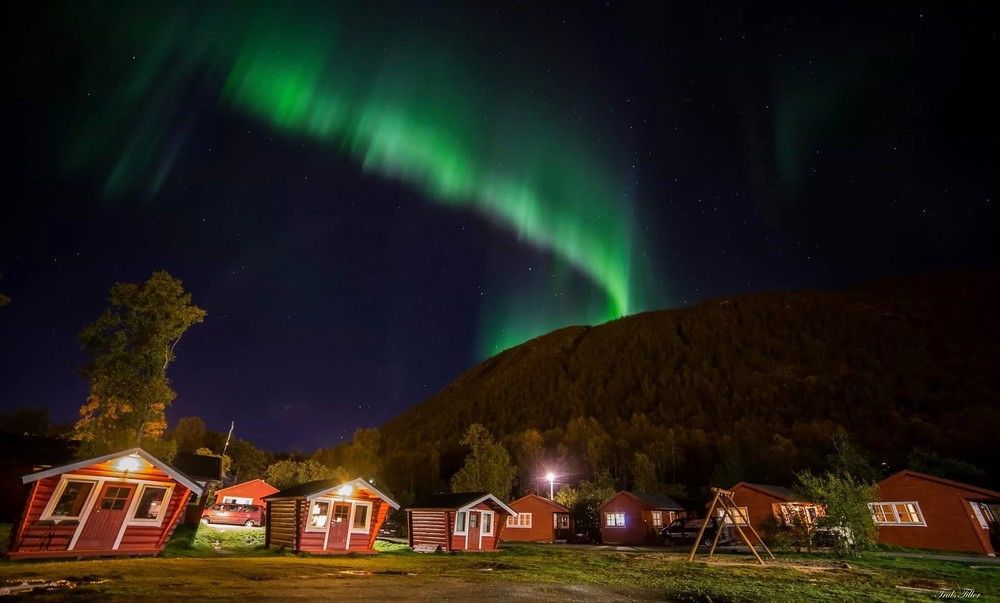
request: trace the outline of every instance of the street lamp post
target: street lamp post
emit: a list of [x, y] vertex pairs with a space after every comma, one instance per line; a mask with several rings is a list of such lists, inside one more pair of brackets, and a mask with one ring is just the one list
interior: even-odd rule
[[556, 476], [550, 471], [546, 474], [546, 478], [549, 483], [550, 489], [550, 500], [554, 500], [554, 481]]

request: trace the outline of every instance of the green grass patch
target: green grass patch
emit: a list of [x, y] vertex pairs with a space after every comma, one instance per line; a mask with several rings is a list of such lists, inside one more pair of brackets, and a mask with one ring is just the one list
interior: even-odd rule
[[228, 555], [257, 555], [270, 553], [265, 547], [265, 530], [257, 528], [219, 529], [200, 524], [194, 527], [184, 525], [178, 526], [164, 550], [164, 556], [197, 557]]

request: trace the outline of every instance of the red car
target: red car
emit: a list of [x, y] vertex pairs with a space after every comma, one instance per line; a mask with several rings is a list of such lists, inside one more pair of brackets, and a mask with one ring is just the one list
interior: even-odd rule
[[264, 524], [264, 512], [263, 507], [256, 505], [223, 503], [213, 505], [204, 511], [201, 518], [201, 524], [216, 524], [243, 525], [247, 527], [258, 527]]

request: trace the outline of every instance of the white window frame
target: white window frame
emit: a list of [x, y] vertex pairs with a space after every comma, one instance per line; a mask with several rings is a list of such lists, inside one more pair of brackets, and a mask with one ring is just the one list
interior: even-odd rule
[[[77, 477], [70, 474], [62, 475], [53, 495], [49, 500], [39, 519], [56, 521], [73, 520], [82, 521], [84, 517], [88, 514], [92, 499], [97, 495], [102, 485], [102, 480]], [[92, 488], [85, 501], [78, 516], [74, 516], [54, 515], [53, 512], [66, 487], [70, 481], [85, 482], [92, 484]]]
[[[479, 522], [480, 539], [485, 536], [494, 536], [496, 519], [494, 511], [484, 511], [480, 511], [480, 524]], [[488, 532], [484, 529], [485, 519], [489, 515], [489, 525], [490, 529]]]
[[651, 520], [653, 527], [663, 527], [663, 511], [655, 510], [651, 512]]
[[[459, 535], [467, 535], [468, 527], [468, 516], [467, 511], [460, 511], [456, 513], [454, 529], [452, 534]], [[462, 526], [461, 531], [459, 528], [459, 521], [460, 517]]]
[[[738, 525], [743, 526], [748, 524], [750, 518], [748, 508], [744, 506], [731, 508], [729, 511], [738, 521]], [[723, 520], [723, 524], [729, 526], [733, 525], [733, 520], [726, 514], [725, 509], [720, 508], [718, 511], [718, 518]]]
[[519, 513], [515, 516], [507, 516], [506, 525], [509, 528], [531, 528], [533, 520], [533, 513]]
[[[604, 527], [616, 529], [626, 527], [626, 512], [615, 511], [617, 512], [605, 512], [605, 516]], [[608, 520], [613, 517], [615, 518], [614, 524], [610, 524]], [[621, 523], [617, 523], [620, 515]]]
[[[309, 504], [306, 515], [305, 522], [305, 532], [323, 533], [327, 533], [332, 522], [334, 509], [334, 500], [327, 498], [317, 498], [307, 501]], [[324, 526], [320, 527], [311, 526], [312, 505], [316, 503], [327, 503], [326, 522]]]
[[[873, 522], [879, 526], [908, 527], [927, 527], [926, 518], [920, 507], [919, 502], [915, 501], [878, 501], [868, 505], [872, 516]], [[913, 505], [920, 522], [902, 522], [896, 507], [898, 505]], [[888, 505], [892, 513], [892, 520], [881, 521], [875, 517], [875, 505], [881, 506], [881, 510], [885, 515], [884, 505]]]
[[[349, 521], [349, 534], [354, 533], [368, 534], [371, 528], [372, 520], [373, 502], [369, 501], [361, 501], [351, 500], [350, 503], [352, 503]], [[362, 506], [367, 507], [366, 520], [365, 524], [363, 528], [358, 528], [354, 526], [354, 522], [357, 508]]]
[[[173, 490], [173, 484], [140, 484], [133, 498], [128, 515], [128, 525], [148, 526], [161, 527], [166, 514], [172, 498]], [[153, 519], [139, 518], [135, 517], [142, 496], [148, 488], [161, 488], [166, 490], [163, 500], [163, 504], [160, 509], [157, 518]]]

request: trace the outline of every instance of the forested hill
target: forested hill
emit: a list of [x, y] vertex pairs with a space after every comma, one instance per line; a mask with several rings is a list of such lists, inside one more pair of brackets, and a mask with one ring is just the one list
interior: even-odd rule
[[840, 425], [889, 469], [904, 465], [915, 448], [970, 463], [985, 471], [978, 481], [996, 485], [1000, 474], [995, 445], [1000, 432], [1000, 273], [993, 271], [879, 281], [853, 290], [761, 293], [705, 302], [685, 309], [646, 312], [594, 327], [569, 327], [541, 336], [493, 357], [463, 374], [446, 388], [385, 425], [382, 432], [390, 457], [430, 449], [440, 451], [442, 479], [453, 469], [456, 443], [470, 423], [482, 423], [515, 452], [522, 434], [537, 429], [543, 437], [545, 458], [560, 457], [583, 476], [606, 463], [620, 484], [629, 482], [629, 463], [638, 450], [653, 458], [660, 479], [693, 485], [738, 478], [788, 483], [793, 469], [821, 465], [833, 433]]

